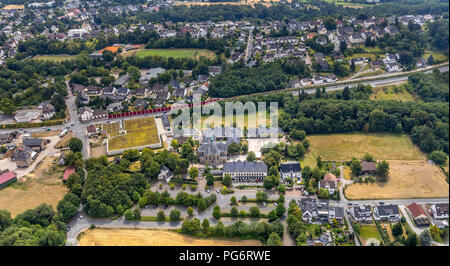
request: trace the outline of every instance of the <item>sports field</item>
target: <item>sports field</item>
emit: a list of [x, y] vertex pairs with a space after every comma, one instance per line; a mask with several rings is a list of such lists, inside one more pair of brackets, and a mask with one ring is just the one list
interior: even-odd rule
[[141, 146], [159, 143], [159, 137], [154, 117], [145, 117], [141, 118], [126, 120], [123, 121], [126, 134], [125, 135], [115, 136], [108, 140], [109, 150], [114, 150], [123, 149]]
[[60, 62], [72, 59], [76, 58], [74, 57], [76, 56], [61, 55], [63, 56], [55, 55], [37, 55], [39, 56], [35, 56], [33, 59], [37, 60], [50, 61], [56, 62]]
[[79, 245], [82, 246], [261, 246], [261, 242], [256, 240], [233, 240], [211, 239], [204, 239], [188, 236], [174, 232], [165, 230], [130, 229], [118, 229], [96, 228], [96, 229], [85, 231], [81, 236], [79, 240]]
[[202, 56], [209, 58], [211, 58], [214, 56], [214, 52], [211, 51], [206, 49], [139, 49], [135, 51], [136, 56], [142, 58], [148, 56], [160, 56], [164, 57], [183, 58], [198, 58]]

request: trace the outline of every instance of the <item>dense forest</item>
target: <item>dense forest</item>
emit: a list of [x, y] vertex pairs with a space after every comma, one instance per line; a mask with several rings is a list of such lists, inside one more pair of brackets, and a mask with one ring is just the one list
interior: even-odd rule
[[226, 71], [212, 79], [209, 90], [211, 96], [218, 97], [229, 97], [238, 95], [283, 89], [286, 87], [288, 81], [287, 76], [284, 72], [280, 63], [274, 63], [272, 64], [264, 64], [260, 66], [249, 69], [250, 68], [239, 68]]

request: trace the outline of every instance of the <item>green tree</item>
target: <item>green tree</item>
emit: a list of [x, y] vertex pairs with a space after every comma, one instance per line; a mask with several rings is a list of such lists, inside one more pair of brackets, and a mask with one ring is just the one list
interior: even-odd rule
[[213, 217], [217, 220], [219, 220], [221, 217], [220, 207], [217, 204], [214, 208], [213, 213], [212, 212]]
[[228, 187], [229, 186], [231, 185], [231, 176], [227, 174], [222, 178], [222, 183], [223, 185]]
[[270, 246], [282, 246], [282, 242], [280, 237], [276, 232], [272, 232], [269, 237], [267, 241], [267, 245]]
[[255, 153], [253, 151], [249, 151], [247, 156], [246, 159], [248, 162], [252, 162], [256, 161], [256, 158], [257, 160]]
[[428, 155], [428, 159], [432, 161], [436, 164], [443, 166], [446, 163], [447, 159], [447, 154], [441, 151], [433, 151]]
[[197, 167], [191, 167], [189, 171], [189, 174], [190, 178], [195, 180], [198, 176], [199, 172]]
[[353, 174], [358, 176], [359, 175], [360, 175], [362, 170], [361, 165], [361, 163], [356, 159], [352, 159], [350, 166], [350, 168]]
[[232, 196], [230, 199], [230, 204], [233, 205], [237, 205], [237, 200], [235, 196]]
[[230, 213], [231, 217], [237, 217], [239, 214], [238, 210], [234, 205], [231, 209]]
[[181, 214], [179, 210], [175, 209], [173, 209], [170, 213], [170, 220], [173, 221], [179, 221], [181, 217]]
[[124, 213], [125, 219], [128, 220], [133, 220], [133, 213], [131, 209], [127, 209]]
[[251, 216], [254, 217], [259, 217], [260, 213], [260, 211], [258, 207], [254, 206], [250, 207], [249, 211]]
[[194, 211], [192, 207], [188, 207], [187, 212], [190, 217], [193, 217]]
[[204, 199], [203, 198], [199, 198], [201, 199], [198, 199], [197, 206], [198, 211], [200, 212], [204, 211], [207, 207], [207, 205]]
[[419, 236], [419, 241], [421, 246], [431, 246], [432, 241], [432, 237], [428, 229], [425, 229]]
[[284, 204], [278, 204], [275, 210], [278, 217], [281, 217], [286, 211]]
[[159, 210], [157, 214], [157, 220], [160, 221], [165, 221], [165, 214], [163, 210]]
[[81, 152], [83, 147], [83, 144], [81, 140], [77, 138], [71, 138], [69, 142], [69, 147], [71, 151], [75, 153], [77, 152]]
[[384, 182], [386, 181], [386, 177], [389, 175], [389, 171], [390, 167], [389, 168], [389, 163], [383, 160], [384, 161], [379, 162], [376, 167], [376, 171], [378, 178], [379, 176], [380, 181]]

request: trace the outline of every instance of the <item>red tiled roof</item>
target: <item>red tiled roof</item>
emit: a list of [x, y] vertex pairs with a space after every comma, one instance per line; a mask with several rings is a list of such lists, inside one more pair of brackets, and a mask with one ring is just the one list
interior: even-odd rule
[[415, 203], [413, 203], [407, 206], [407, 207], [411, 213], [414, 218], [419, 217], [421, 215], [426, 215], [425, 211], [423, 210], [421, 206]]
[[11, 180], [12, 179], [16, 178], [16, 174], [15, 174], [12, 172], [8, 172], [2, 175], [0, 175], [0, 184], [2, 184], [6, 182]]
[[70, 175], [74, 173], [75, 173], [76, 168], [71, 166], [66, 168], [63, 176], [63, 180], [67, 180]]

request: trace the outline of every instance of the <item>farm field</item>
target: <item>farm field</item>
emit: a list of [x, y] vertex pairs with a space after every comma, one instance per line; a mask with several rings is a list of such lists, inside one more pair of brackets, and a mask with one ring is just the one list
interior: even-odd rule
[[145, 117], [141, 118], [126, 120], [123, 121], [126, 132], [126, 135], [115, 136], [108, 140], [109, 150], [114, 150], [123, 149], [146, 145], [154, 144], [159, 143], [159, 136], [155, 122], [154, 117]]
[[361, 159], [366, 152], [374, 156], [375, 160], [423, 160], [425, 157], [417, 147], [413, 145], [409, 137], [404, 134], [374, 134], [352, 133], [345, 133], [343, 134], [315, 135], [306, 136], [310, 144], [310, 151], [303, 160], [305, 165], [314, 166], [316, 163], [315, 156], [320, 155], [323, 161], [345, 161], [350, 160], [354, 157]]
[[32, 59], [39, 60], [50, 61], [57, 62], [61, 62], [67, 60], [74, 59], [75, 57], [76, 56], [64, 55], [40, 55], [36, 56]]
[[118, 229], [96, 228], [96, 229], [85, 231], [81, 236], [79, 240], [79, 245], [82, 246], [261, 246], [260, 241], [254, 240], [233, 240], [211, 239], [204, 239], [183, 235], [175, 232], [164, 230], [129, 229]]
[[362, 225], [361, 228], [359, 236], [362, 242], [363, 246], [369, 246], [372, 242], [376, 246], [378, 246], [382, 241], [381, 237], [376, 226], [374, 225]]
[[215, 55], [212, 51], [204, 49], [139, 49], [135, 51], [134, 51], [137, 57], [144, 58], [142, 57], [151, 56], [160, 56], [164, 57], [183, 58], [198, 58], [201, 56], [211, 58]]
[[[373, 93], [370, 97], [371, 100], [390, 100], [406, 102], [409, 101], [416, 101], [420, 100], [412, 94], [407, 91], [403, 86], [393, 85], [395, 86], [391, 86], [377, 87], [373, 88]], [[402, 84], [406, 84], [406, 81], [405, 83]]]
[[0, 209], [4, 209], [9, 211], [13, 217], [28, 209], [34, 208], [43, 203], [51, 204], [55, 210], [58, 202], [61, 200], [68, 191], [66, 187], [62, 183], [62, 179], [64, 168], [62, 167], [58, 167], [52, 169], [55, 165], [52, 164], [53, 160], [58, 157], [46, 157], [32, 173], [22, 178], [20, 182], [16, 182], [0, 191]]
[[390, 165], [390, 173], [387, 182], [383, 183], [378, 182], [365, 184], [364, 183], [352, 184], [345, 189], [345, 194], [348, 199], [382, 199], [405, 198], [433, 198], [448, 197], [449, 193], [449, 186], [443, 173], [439, 168], [429, 163], [425, 160], [418, 160], [409, 161], [401, 160], [397, 161], [388, 161]]

